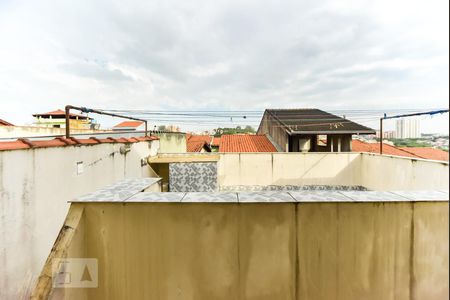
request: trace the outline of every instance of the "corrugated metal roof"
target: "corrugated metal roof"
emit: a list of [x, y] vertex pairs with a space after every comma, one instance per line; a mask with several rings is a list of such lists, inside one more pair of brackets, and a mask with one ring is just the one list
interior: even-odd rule
[[267, 109], [265, 113], [269, 114], [274, 120], [270, 126], [279, 126], [285, 128], [285, 130], [291, 133], [306, 134], [312, 134], [316, 133], [321, 134], [331, 134], [336, 133], [355, 134], [359, 133], [370, 134], [375, 134], [374, 130], [368, 127], [359, 124], [352, 121], [318, 109]]

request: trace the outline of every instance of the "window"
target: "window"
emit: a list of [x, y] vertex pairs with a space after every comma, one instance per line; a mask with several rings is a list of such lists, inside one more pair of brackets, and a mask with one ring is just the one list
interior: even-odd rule
[[327, 136], [328, 135], [318, 135], [317, 138], [317, 145], [322, 147], [326, 147], [328, 143]]

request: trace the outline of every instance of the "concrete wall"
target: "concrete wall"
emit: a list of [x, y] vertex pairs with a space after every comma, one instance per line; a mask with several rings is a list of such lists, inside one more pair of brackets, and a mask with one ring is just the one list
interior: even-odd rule
[[427, 160], [406, 158], [364, 153], [361, 157], [361, 184], [369, 189], [382, 191], [397, 190], [449, 190], [449, 164], [446, 162], [439, 162]]
[[361, 181], [360, 154], [356, 153], [330, 153], [326, 154], [318, 153], [242, 153], [238, 154], [228, 153], [221, 153], [220, 159], [218, 163], [218, 178], [220, 187], [229, 186], [248, 185], [329, 185], [360, 185]]
[[350, 152], [348, 153], [241, 153], [220, 153], [220, 159], [218, 163], [218, 179], [220, 188], [228, 187], [274, 185], [330, 185], [363, 186], [369, 189], [383, 191], [392, 190], [449, 190], [449, 164], [445, 163], [426, 160], [421, 160], [372, 154]]
[[75, 239], [69, 247], [78, 249], [83, 242], [87, 257], [97, 258], [99, 263], [99, 288], [85, 290], [89, 299], [161, 299], [206, 300], [213, 299], [280, 300], [284, 299], [333, 300], [358, 300], [363, 299], [410, 300], [417, 299], [441, 300], [449, 298], [448, 202], [373, 202], [369, 203], [322, 203], [232, 204], [201, 203], [193, 204], [133, 203], [121, 204], [93, 203], [84, 205], [84, 239]]
[[186, 133], [170, 132], [166, 133], [162, 132], [154, 132], [153, 134], [159, 137], [160, 139], [160, 146], [159, 153], [181, 153], [186, 152]]
[[[33, 284], [42, 267], [67, 213], [68, 207], [67, 201], [82, 194], [87, 193], [126, 177], [143, 177], [150, 176], [151, 169], [146, 166], [141, 166], [141, 159], [151, 154], [156, 155], [159, 141], [131, 143], [131, 151], [124, 155], [120, 154], [119, 148], [125, 144], [102, 144], [87, 146], [74, 146], [6, 151], [0, 151], [0, 278], [0, 299], [20, 299], [28, 295]], [[84, 173], [77, 174], [77, 162], [83, 162]]]

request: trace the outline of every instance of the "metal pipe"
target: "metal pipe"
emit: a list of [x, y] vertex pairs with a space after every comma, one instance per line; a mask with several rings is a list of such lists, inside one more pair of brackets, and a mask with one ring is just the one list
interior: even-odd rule
[[145, 123], [145, 136], [148, 136], [147, 124], [147, 120], [116, 114], [110, 113], [84, 107], [79, 107], [70, 105], [66, 105], [65, 107], [66, 129], [66, 138], [70, 138], [70, 111], [71, 109], [78, 110], [85, 113], [94, 113], [98, 114], [111, 116], [121, 118], [134, 120], [141, 121]]
[[383, 154], [383, 118], [380, 118], [380, 154]]
[[383, 120], [400, 118], [407, 117], [417, 116], [424, 115], [431, 115], [447, 113], [450, 111], [447, 109], [443, 109], [445, 110], [440, 110], [423, 112], [407, 114], [391, 116], [388, 117], [385, 112], [384, 115], [380, 120], [380, 154], [384, 153], [383, 152]]
[[70, 136], [70, 105], [66, 105], [65, 110], [65, 127], [66, 138], [69, 138]]
[[423, 112], [408, 114], [400, 115], [390, 116], [388, 117], [385, 113], [383, 119], [393, 119], [398, 118], [415, 116], [426, 115], [431, 115], [438, 114], [447, 113], [450, 111], [447, 109], [443, 110], [439, 110], [433, 111]]

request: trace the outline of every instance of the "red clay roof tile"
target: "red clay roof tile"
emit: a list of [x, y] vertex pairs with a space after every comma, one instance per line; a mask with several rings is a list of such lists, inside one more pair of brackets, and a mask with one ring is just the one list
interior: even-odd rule
[[189, 152], [201, 152], [202, 149], [205, 149], [205, 151], [210, 152], [209, 145], [204, 141], [194, 141], [188, 140], [186, 146], [186, 151]]
[[159, 138], [155, 136], [149, 136], [145, 137], [141, 137], [123, 138], [115, 139], [110, 137], [105, 139], [100, 139], [93, 137], [86, 139], [79, 139], [72, 137], [68, 139], [61, 137], [57, 137], [53, 139], [49, 140], [39, 140], [19, 139], [15, 141], [10, 141], [0, 142], [0, 151], [5, 150], [14, 150], [36, 148], [57, 147], [61, 147], [75, 145], [94, 145], [104, 143], [133, 143], [143, 141], [147, 141], [158, 140]]
[[404, 150], [426, 159], [436, 160], [443, 161], [449, 161], [449, 153], [443, 150], [434, 148], [420, 147], [401, 147], [400, 149]]
[[[360, 152], [379, 153], [380, 151], [380, 144], [378, 143], [370, 143], [359, 140], [352, 140], [352, 151], [356, 152]], [[383, 144], [383, 154], [389, 155], [409, 157], [412, 158], [423, 158], [412, 153], [404, 150], [394, 146], [384, 143]]]
[[220, 145], [219, 152], [277, 152], [277, 149], [275, 147], [265, 135], [222, 135]]
[[218, 147], [220, 146], [221, 138], [222, 137], [213, 137], [211, 144], [211, 146]]
[[141, 121], [124, 121], [120, 123], [115, 125], [114, 128], [127, 127], [133, 127], [135, 128], [140, 126], [145, 123]]

